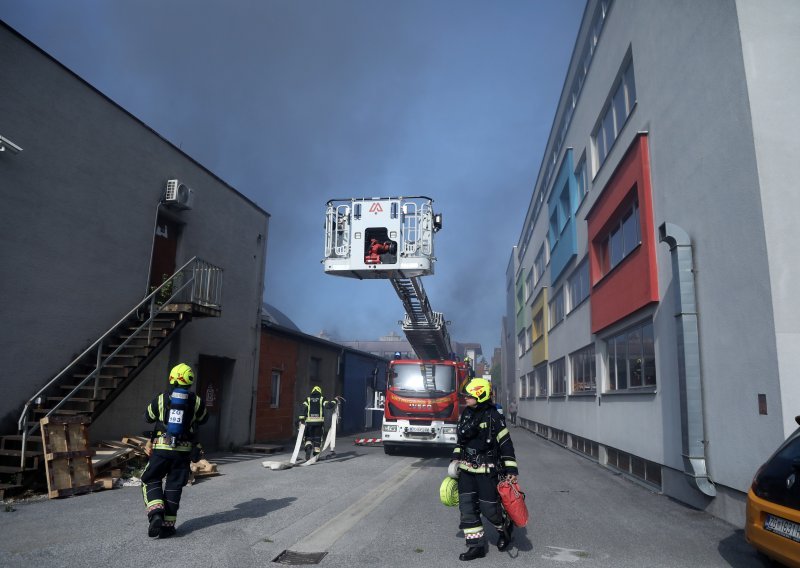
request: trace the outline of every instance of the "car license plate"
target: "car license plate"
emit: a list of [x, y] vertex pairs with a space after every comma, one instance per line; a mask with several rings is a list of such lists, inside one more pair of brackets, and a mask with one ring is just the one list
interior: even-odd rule
[[764, 524], [764, 529], [785, 537], [796, 542], [800, 542], [800, 524], [778, 517], [771, 515], [767, 515]]
[[409, 426], [406, 431], [413, 432], [430, 432], [430, 427], [420, 426]]

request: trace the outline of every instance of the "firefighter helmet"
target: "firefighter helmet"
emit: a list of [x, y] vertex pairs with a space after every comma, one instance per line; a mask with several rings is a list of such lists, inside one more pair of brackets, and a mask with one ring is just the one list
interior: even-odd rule
[[317, 386], [314, 386], [311, 390], [311, 394], [313, 394], [317, 393], [322, 394], [322, 390], [321, 387]]
[[469, 381], [465, 387], [465, 394], [476, 399], [479, 404], [489, 400], [491, 392], [491, 384], [488, 380], [481, 378], [474, 378]]
[[184, 363], [181, 363], [172, 368], [169, 375], [169, 384], [181, 387], [187, 387], [193, 385], [194, 375], [191, 367]]
[[451, 477], [447, 476], [440, 485], [440, 493], [439, 491], [440, 501], [446, 506], [455, 506], [459, 504], [458, 485], [457, 481]]

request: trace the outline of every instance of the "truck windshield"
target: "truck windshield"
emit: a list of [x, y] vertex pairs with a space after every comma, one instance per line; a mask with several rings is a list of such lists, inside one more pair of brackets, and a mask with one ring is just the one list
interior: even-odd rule
[[454, 391], [455, 386], [454, 367], [449, 365], [431, 364], [403, 364], [393, 366], [390, 381], [390, 386], [406, 391], [418, 391], [423, 392], [427, 391], [425, 377], [432, 378], [433, 390], [449, 393]]

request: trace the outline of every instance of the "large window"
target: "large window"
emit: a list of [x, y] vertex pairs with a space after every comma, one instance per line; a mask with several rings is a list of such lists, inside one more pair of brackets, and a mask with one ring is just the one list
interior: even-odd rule
[[534, 262], [533, 272], [534, 276], [533, 279], [534, 287], [540, 280], [544, 276], [545, 267], [545, 247], [546, 246], [542, 245], [539, 250]]
[[585, 154], [580, 160], [575, 171], [575, 177], [577, 181], [578, 193], [577, 199], [579, 205], [589, 191], [588, 172], [587, 174]]
[[544, 397], [548, 396], [548, 381], [547, 364], [543, 364], [535, 369], [534, 368], [534, 373], [536, 385], [536, 396], [540, 397]]
[[525, 301], [527, 302], [530, 298], [533, 288], [533, 268], [527, 272], [525, 283]]
[[596, 392], [596, 372], [595, 351], [594, 344], [570, 354], [570, 363], [572, 378], [572, 391], [574, 394], [591, 392]]
[[532, 343], [532, 326], [529, 326], [525, 331], [525, 350], [526, 352], [531, 349]]
[[609, 233], [607, 249], [608, 269], [611, 270], [633, 251], [641, 242], [641, 233], [639, 219], [639, 210], [638, 205], [635, 201], [630, 209], [623, 216], [618, 224]]
[[609, 390], [614, 391], [656, 386], [656, 373], [653, 324], [648, 322], [634, 327], [612, 337], [607, 340], [609, 377]]
[[553, 298], [549, 304], [549, 314], [550, 330], [564, 319], [564, 307], [563, 286], [554, 294]]
[[589, 296], [589, 269], [588, 262], [584, 261], [573, 271], [568, 280], [568, 311], [572, 311]]
[[550, 364], [550, 369], [552, 385], [552, 395], [562, 395], [566, 394], [566, 379], [565, 358], [561, 358]]
[[597, 126], [592, 134], [592, 143], [594, 151], [596, 172], [604, 162], [631, 112], [636, 101], [636, 92], [632, 58], [627, 63], [617, 78], [614, 84], [610, 101], [604, 108]]
[[532, 331], [532, 341], [534, 342], [538, 340], [545, 332], [544, 325], [544, 311], [540, 310], [533, 316]]
[[525, 328], [519, 332], [517, 337], [518, 357], [522, 357], [526, 352], [525, 343]]
[[524, 375], [519, 378], [519, 398], [522, 399], [528, 398], [529, 394], [528, 381], [527, 375]]
[[278, 408], [280, 404], [280, 391], [281, 375], [281, 371], [277, 370], [272, 370], [272, 385], [270, 401], [270, 408]]

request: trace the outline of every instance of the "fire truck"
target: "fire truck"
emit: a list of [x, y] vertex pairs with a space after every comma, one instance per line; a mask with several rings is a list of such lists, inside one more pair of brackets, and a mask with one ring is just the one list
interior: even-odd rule
[[385, 453], [392, 454], [401, 446], [432, 446], [453, 447], [456, 442], [456, 426], [463, 401], [459, 394], [470, 373], [470, 363], [458, 360], [452, 350], [446, 321], [442, 313], [433, 311], [422, 284], [421, 277], [434, 274], [434, 236], [442, 227], [442, 215], [434, 213], [432, 199], [424, 196], [410, 197], [381, 197], [334, 199], [327, 202], [325, 225], [325, 247], [324, 270], [327, 274], [358, 279], [389, 279], [405, 310], [402, 328], [416, 355], [416, 359], [395, 358], [389, 363], [383, 405], [382, 441]]

